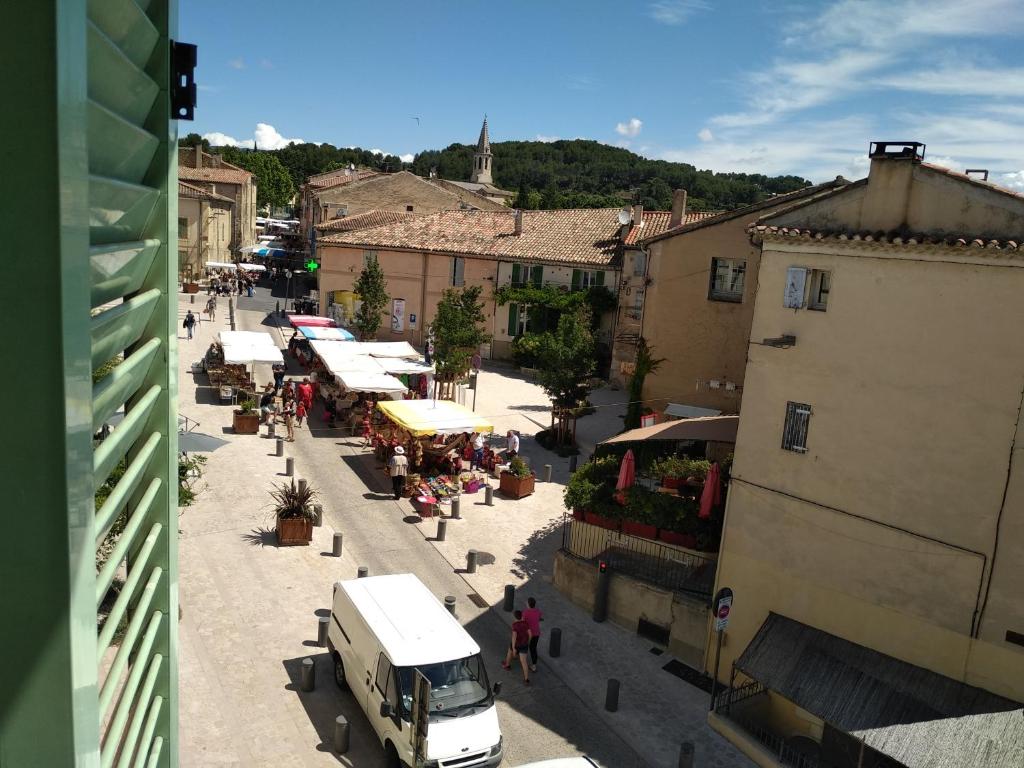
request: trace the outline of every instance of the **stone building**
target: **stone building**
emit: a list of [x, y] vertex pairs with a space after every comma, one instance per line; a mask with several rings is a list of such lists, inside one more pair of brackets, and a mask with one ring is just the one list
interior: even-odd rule
[[178, 270], [180, 276], [197, 276], [202, 272], [203, 266], [209, 261], [232, 262], [231, 242], [235, 204], [233, 200], [194, 185], [178, 181]]
[[253, 245], [257, 242], [256, 223], [256, 186], [254, 176], [249, 172], [224, 160], [218, 155], [204, 152], [199, 145], [189, 148], [183, 147], [178, 149], [178, 175], [181, 180], [217, 195], [229, 198], [235, 203], [230, 244], [231, 254], [238, 254], [240, 248]]
[[461, 188], [485, 197], [503, 205], [511, 205], [516, 193], [496, 187], [493, 182], [493, 155], [491, 151], [487, 119], [485, 115], [473, 158], [473, 166], [469, 182], [445, 180], [444, 184]]

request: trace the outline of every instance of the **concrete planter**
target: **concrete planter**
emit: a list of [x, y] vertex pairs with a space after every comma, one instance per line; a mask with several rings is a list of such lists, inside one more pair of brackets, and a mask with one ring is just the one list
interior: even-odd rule
[[257, 434], [259, 431], [260, 411], [252, 411], [245, 413], [239, 410], [235, 410], [233, 414], [233, 431], [237, 434]]
[[308, 518], [277, 518], [276, 523], [276, 530], [279, 546], [307, 546], [312, 538], [313, 521]]
[[188, 282], [183, 284], [183, 289], [184, 293], [189, 294], [195, 294], [199, 292], [200, 285], [196, 282]]
[[505, 495], [517, 499], [522, 498], [533, 493], [535, 489], [535, 475], [531, 475], [524, 477], [519, 477], [508, 472], [501, 472], [499, 489]]

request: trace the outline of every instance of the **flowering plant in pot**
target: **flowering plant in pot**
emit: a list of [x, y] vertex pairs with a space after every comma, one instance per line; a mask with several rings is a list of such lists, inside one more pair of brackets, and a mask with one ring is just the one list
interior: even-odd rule
[[234, 409], [232, 422], [233, 430], [236, 434], [257, 434], [259, 431], [259, 426], [260, 414], [256, 409], [257, 402], [249, 397], [249, 393], [245, 393], [246, 397], [238, 401], [238, 408]]
[[308, 545], [312, 538], [312, 529], [315, 516], [315, 512], [312, 501], [318, 494], [307, 485], [296, 485], [294, 478], [290, 484], [286, 483], [277, 486], [270, 492], [273, 503], [273, 510], [276, 523], [275, 527], [279, 545]]
[[504, 494], [516, 499], [521, 498], [534, 492], [535, 488], [535, 476], [523, 459], [517, 456], [510, 463], [509, 468], [501, 473], [499, 489]]

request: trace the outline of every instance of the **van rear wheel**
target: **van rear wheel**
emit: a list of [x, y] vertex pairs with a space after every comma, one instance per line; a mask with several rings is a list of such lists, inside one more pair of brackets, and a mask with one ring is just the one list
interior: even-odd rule
[[346, 690], [348, 687], [345, 676], [344, 664], [339, 655], [336, 654], [334, 658], [334, 677], [336, 685], [342, 690]]

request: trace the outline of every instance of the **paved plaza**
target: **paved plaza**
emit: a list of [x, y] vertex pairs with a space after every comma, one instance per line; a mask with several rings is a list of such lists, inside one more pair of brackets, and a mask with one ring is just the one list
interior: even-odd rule
[[[650, 643], [611, 623], [596, 624], [551, 585], [552, 562], [561, 541], [562, 489], [569, 463], [540, 448], [529, 436], [551, 421], [542, 391], [513, 371], [486, 366], [481, 375], [475, 410], [491, 420], [499, 434], [512, 427], [524, 433], [523, 451], [537, 471], [552, 463], [553, 483], [538, 482], [534, 495], [514, 502], [495, 495], [494, 507], [483, 505], [483, 492], [462, 497], [462, 519], [448, 521], [446, 541], [435, 541], [436, 521], [419, 519], [407, 500], [393, 501], [384, 475], [370, 453], [342, 429], [330, 429], [315, 415], [287, 448], [300, 476], [320, 492], [326, 518], [309, 547], [277, 548], [267, 490], [284, 479], [285, 459], [276, 457], [274, 440], [231, 433], [231, 407], [217, 403], [203, 376], [189, 370], [228, 321], [226, 301], [222, 297], [216, 323], [202, 322], [194, 341], [180, 340], [180, 412], [201, 424], [196, 430], [225, 438], [229, 444], [210, 455], [196, 504], [181, 511], [180, 584], [181, 765], [186, 766], [248, 766], [383, 765], [383, 754], [366, 719], [350, 697], [335, 687], [326, 650], [316, 646], [317, 617], [327, 613], [333, 580], [355, 577], [357, 566], [369, 566], [371, 574], [414, 571], [437, 596], [455, 595], [458, 617], [483, 650], [490, 676], [505, 683], [498, 705], [508, 765], [585, 752], [607, 767], [675, 766], [681, 741], [695, 742], [698, 766], [748, 766], [750, 762], [706, 725], [707, 694], [660, 669], [668, 659], [649, 653]], [[501, 610], [504, 587], [515, 584], [518, 604], [532, 594], [545, 612], [544, 633], [557, 626], [563, 631], [562, 656], [546, 659], [547, 639], [541, 639], [542, 660], [529, 688], [497, 664], [507, 644], [510, 615]], [[623, 392], [600, 390], [593, 395], [599, 411], [580, 420], [580, 440], [586, 454], [598, 440], [621, 429]], [[260, 298], [239, 300], [238, 330], [267, 330], [282, 339]], [[352, 722], [352, 749], [341, 758], [329, 750], [334, 718], [341, 713]], [[299, 691], [299, 667], [306, 656], [316, 660], [317, 688], [309, 694]], [[610, 676], [623, 681], [618, 712], [603, 710], [605, 684]], [[468, 548], [481, 551], [481, 566], [475, 574], [462, 573]], [[333, 531], [344, 532], [344, 556], [339, 560], [330, 554]], [[269, 379], [269, 370], [257, 368], [257, 384]], [[181, 315], [188, 307], [188, 297], [181, 297]]]

